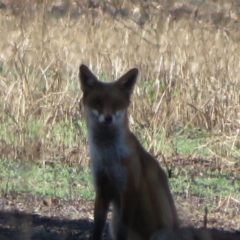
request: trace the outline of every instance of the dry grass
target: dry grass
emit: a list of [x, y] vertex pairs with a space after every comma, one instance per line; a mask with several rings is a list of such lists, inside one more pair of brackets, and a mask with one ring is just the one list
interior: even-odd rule
[[[106, 13], [99, 8], [90, 8], [68, 1], [67, 11], [56, 14], [47, 2], [39, 3], [33, 7], [34, 14], [29, 14], [26, 7], [16, 13], [2, 11], [0, 15], [1, 27], [0, 57], [1, 63], [0, 86], [0, 119], [1, 125], [0, 148], [2, 156], [25, 160], [77, 162], [83, 164], [87, 163], [86, 139], [82, 112], [78, 110], [78, 102], [81, 96], [78, 81], [78, 67], [81, 62], [90, 66], [94, 72], [105, 80], [113, 80], [120, 76], [123, 72], [132, 67], [138, 67], [141, 73], [136, 89], [130, 114], [131, 126], [152, 153], [156, 155], [162, 152], [167, 156], [179, 154], [175, 149], [174, 140], [183, 135], [194, 139], [194, 130], [199, 129], [198, 137], [204, 137], [205, 143], [192, 150], [192, 156], [197, 156], [200, 148], [206, 148], [216, 163], [235, 164], [239, 155], [240, 102], [238, 73], [240, 66], [239, 60], [240, 46], [235, 29], [239, 28], [239, 19], [235, 20], [222, 14], [234, 11], [234, 0], [230, 5], [204, 2], [198, 8], [198, 16], [193, 5], [174, 5], [170, 0], [168, 6], [141, 3], [134, 6], [127, 0], [125, 9], [118, 1], [108, 2]], [[160, 137], [169, 150], [165, 151], [160, 148], [158, 142]], [[130, 16], [121, 18], [124, 8]], [[222, 18], [216, 18], [214, 14], [220, 12]], [[72, 15], [73, 9], [78, 10], [77, 15]], [[65, 141], [68, 134], [72, 135], [69, 141]], [[56, 131], [56, 126], [65, 129]], [[134, 14], [129, 10], [135, 8]], [[216, 11], [217, 6], [222, 11]]]

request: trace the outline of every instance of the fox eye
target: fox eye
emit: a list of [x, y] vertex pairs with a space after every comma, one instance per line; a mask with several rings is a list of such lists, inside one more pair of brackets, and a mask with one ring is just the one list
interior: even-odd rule
[[112, 103], [113, 108], [119, 110], [123, 108], [127, 107], [123, 101], [120, 101], [118, 100]]
[[96, 98], [97, 99], [93, 99], [92, 103], [94, 107], [101, 107], [102, 103], [100, 99]]

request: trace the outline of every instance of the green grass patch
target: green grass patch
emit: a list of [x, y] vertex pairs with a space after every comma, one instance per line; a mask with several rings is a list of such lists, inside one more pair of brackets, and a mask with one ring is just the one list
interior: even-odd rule
[[[12, 191], [20, 193], [23, 192], [29, 192], [44, 196], [54, 196], [66, 199], [76, 199], [80, 198], [87, 199], [94, 199], [94, 192], [90, 170], [89, 168], [81, 168], [77, 166], [70, 166], [66, 164], [56, 163], [48, 163], [44, 166], [32, 162], [22, 163], [16, 160], [2, 159], [0, 161], [0, 187], [2, 192], [7, 193]], [[200, 174], [193, 174], [193, 170], [184, 168], [176, 174], [176, 170], [173, 174], [174, 177], [170, 179], [171, 191], [178, 196], [193, 196], [200, 199], [204, 199], [205, 205], [209, 205], [209, 208], [216, 206], [212, 201], [218, 196], [225, 197], [230, 194], [233, 198], [240, 199], [240, 181], [233, 181], [233, 177], [230, 172], [222, 174], [216, 171], [215, 172], [207, 171], [205, 172], [204, 176]]]
[[1, 159], [0, 162], [0, 180], [1, 178], [0, 184], [1, 190], [6, 193], [10, 191], [23, 192], [30, 192], [35, 194], [55, 196], [68, 199], [73, 199], [80, 198], [89, 199], [93, 198], [94, 194], [90, 172], [89, 168], [83, 169], [77, 166], [68, 166], [67, 164], [55, 163], [47, 164], [43, 167], [38, 164], [29, 162], [27, 163], [21, 163], [15, 160]]
[[177, 195], [183, 196], [187, 198], [191, 196], [197, 197], [200, 202], [200, 199], [204, 201], [204, 205], [208, 206], [209, 210], [217, 206], [215, 200], [219, 197], [225, 198], [231, 194], [232, 197], [236, 199], [240, 199], [240, 181], [236, 179], [232, 173], [227, 171], [223, 174], [216, 170], [216, 171], [205, 170], [203, 175], [202, 170], [196, 170], [195, 168], [189, 169], [184, 168], [179, 171], [176, 170], [175, 172], [178, 172], [177, 175], [170, 179], [171, 191]]
[[[74, 120], [70, 119], [65, 121], [60, 121], [53, 124], [52, 126], [44, 127], [44, 124], [42, 120], [33, 117], [24, 122], [24, 127], [22, 128], [15, 123], [10, 117], [5, 117], [0, 123], [0, 140], [4, 138], [4, 142], [10, 143], [14, 145], [19, 145], [19, 140], [25, 138], [25, 140], [35, 139], [36, 138], [40, 138], [44, 139], [46, 137], [51, 138], [57, 144], [62, 141], [66, 145], [70, 145], [79, 142], [79, 136], [86, 138], [87, 134], [86, 124], [84, 119], [78, 120]], [[11, 127], [12, 131], [9, 130], [9, 127]], [[45, 132], [48, 131], [47, 137]]]
[[[180, 134], [177, 132], [172, 133], [169, 137], [166, 137], [164, 132], [159, 132], [155, 133], [153, 138], [154, 142], [154, 146], [155, 152], [161, 152], [165, 155], [167, 156], [175, 154], [184, 155], [189, 155], [195, 153], [206, 157], [211, 155], [207, 144], [210, 139], [209, 137], [203, 137], [203, 133], [201, 132], [198, 133], [195, 129], [192, 130], [184, 131]], [[151, 145], [151, 140], [148, 139], [144, 133], [143, 135], [143, 129], [139, 128], [136, 128], [136, 134], [138, 138], [143, 145], [147, 150], [150, 145]]]

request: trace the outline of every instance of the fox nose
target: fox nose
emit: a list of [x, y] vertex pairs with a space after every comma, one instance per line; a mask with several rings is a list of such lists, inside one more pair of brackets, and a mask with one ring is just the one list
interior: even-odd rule
[[107, 124], [111, 124], [113, 119], [111, 115], [106, 115], [104, 119], [105, 123]]

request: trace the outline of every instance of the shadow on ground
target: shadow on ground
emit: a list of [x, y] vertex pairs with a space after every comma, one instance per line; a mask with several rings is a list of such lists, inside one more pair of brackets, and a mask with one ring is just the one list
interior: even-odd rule
[[[26, 240], [78, 240], [89, 239], [91, 229], [93, 224], [92, 220], [84, 219], [75, 220], [61, 219], [57, 217], [49, 217], [17, 211], [0, 211], [0, 240], [20, 240], [18, 239]], [[222, 230], [214, 230], [215, 233], [217, 231], [217, 236], [224, 235], [228, 240], [228, 235], [232, 239], [240, 239], [240, 232], [232, 233]], [[109, 236], [107, 235], [106, 226], [104, 233], [103, 240], [109, 240]]]
[[[22, 212], [16, 211], [0, 211], [0, 240], [20, 240], [18, 239], [26, 240], [72, 240], [89, 239], [91, 229], [93, 224], [91, 220], [84, 219], [74, 220], [64, 220], [59, 218], [42, 216], [35, 214], [30, 214]], [[105, 230], [104, 239], [107, 240], [106, 229]]]

